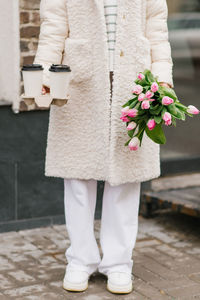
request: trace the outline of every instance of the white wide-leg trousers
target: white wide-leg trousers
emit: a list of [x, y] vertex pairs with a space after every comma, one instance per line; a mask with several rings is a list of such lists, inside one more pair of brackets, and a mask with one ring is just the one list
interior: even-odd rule
[[66, 251], [66, 256], [68, 264], [66, 269], [71, 268], [80, 270], [84, 270], [91, 274], [97, 270], [106, 275], [112, 271], [119, 271], [131, 273], [133, 264], [132, 253], [136, 240], [138, 229], [138, 218], [140, 194], [140, 183], [127, 183], [116, 186], [112, 186], [107, 182], [105, 182], [102, 207], [102, 212], [100, 234], [100, 243], [103, 255], [102, 260], [100, 255], [99, 250], [94, 233], [94, 217], [96, 204], [97, 186], [97, 181], [93, 179], [88, 180], [70, 179], [64, 179], [64, 197], [66, 225], [71, 245]]

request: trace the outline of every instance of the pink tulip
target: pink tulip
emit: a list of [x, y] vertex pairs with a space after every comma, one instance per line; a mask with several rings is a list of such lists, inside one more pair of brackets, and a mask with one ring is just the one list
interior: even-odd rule
[[193, 114], [199, 114], [199, 109], [198, 109], [194, 106], [193, 105], [189, 105], [187, 111], [188, 113]]
[[163, 120], [165, 121], [165, 125], [167, 126], [171, 125], [172, 121], [172, 118], [170, 113], [169, 112], [165, 112], [165, 114], [163, 116]]
[[157, 99], [150, 98], [152, 99], [147, 99], [151, 102], [152, 102], [156, 100]]
[[153, 97], [154, 95], [155, 94], [150, 91], [147, 91], [145, 95], [146, 98], [149, 99]]
[[128, 132], [130, 130], [131, 130], [135, 129], [136, 125], [136, 123], [132, 121], [132, 122], [129, 123], [127, 127]]
[[142, 80], [146, 77], [141, 73], [139, 73], [137, 77], [138, 77], [139, 80]]
[[145, 99], [145, 95], [146, 94], [142, 93], [138, 96], [138, 101], [143, 101]]
[[149, 109], [150, 108], [150, 104], [148, 100], [145, 100], [142, 102], [142, 106], [141, 104], [142, 109]]
[[126, 116], [121, 116], [120, 119], [124, 122], [129, 122], [131, 120]]
[[155, 120], [154, 119], [150, 119], [147, 124], [149, 130], [153, 130], [155, 128], [156, 124]]
[[136, 85], [133, 91], [131, 92], [138, 95], [142, 93], [143, 89], [144, 88], [140, 85]]
[[128, 145], [129, 147], [129, 149], [134, 151], [138, 150], [140, 142], [138, 138], [137, 137], [133, 137], [130, 141]]
[[128, 116], [131, 117], [136, 117], [138, 112], [138, 110], [134, 108], [133, 109], [129, 109], [127, 113]]
[[155, 93], [156, 92], [157, 92], [159, 88], [158, 89], [158, 84], [156, 82], [153, 82], [152, 86], [151, 84], [151, 91]]
[[121, 111], [122, 115], [122, 116], [126, 116], [129, 109], [129, 106], [124, 107]]
[[166, 96], [162, 98], [162, 104], [165, 105], [169, 105], [175, 102], [174, 101], [172, 98], [171, 98], [167, 96]]

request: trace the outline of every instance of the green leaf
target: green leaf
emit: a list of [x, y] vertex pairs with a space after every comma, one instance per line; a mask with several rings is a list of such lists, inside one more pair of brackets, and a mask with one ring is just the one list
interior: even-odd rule
[[185, 112], [187, 112], [187, 107], [184, 105], [180, 103], [176, 102], [175, 103], [176, 107], [181, 110]]
[[152, 83], [155, 81], [155, 77], [153, 75], [150, 70], [145, 70], [144, 72], [145, 78], [147, 82]]
[[179, 110], [179, 113], [181, 117], [182, 122], [183, 121], [185, 121], [186, 117], [185, 118], [185, 113], [183, 111]]
[[147, 112], [144, 110], [139, 110], [138, 112], [138, 116], [140, 116], [140, 117], [144, 115], [147, 115]]
[[138, 111], [139, 107], [140, 109], [141, 103], [142, 102], [138, 102], [135, 107]]
[[190, 113], [186, 112], [187, 115], [191, 117], [194, 117], [194, 115]]
[[129, 106], [130, 100], [123, 105], [122, 106], [123, 108], [127, 106]]
[[129, 137], [131, 137], [132, 138], [134, 134], [135, 130], [134, 128], [133, 130], [129, 130], [128, 133]]
[[141, 80], [137, 79], [136, 78], [135, 83], [140, 85], [144, 87], [147, 85], [148, 85], [148, 83], [145, 78]]
[[165, 113], [166, 111], [167, 113], [167, 108], [165, 107], [163, 107], [161, 114], [162, 118]]
[[142, 141], [145, 130], [145, 128], [143, 128], [143, 131], [142, 129], [141, 133], [138, 138], [139, 138], [140, 142], [140, 147], [142, 142]]
[[168, 111], [169, 112], [176, 117], [177, 117], [177, 110], [175, 104], [171, 104], [167, 106], [166, 107]]
[[135, 100], [133, 100], [131, 104], [129, 106], [130, 109], [134, 108], [138, 101], [136, 98]]
[[155, 82], [153, 81], [155, 80], [153, 75], [151, 74], [153, 73], [148, 73], [147, 76], [148, 81], [151, 83]]
[[129, 100], [123, 105], [121, 106], [124, 107], [128, 106], [135, 100], [136, 96], [135, 97]]
[[161, 105], [155, 110], [154, 110], [152, 114], [155, 115], [159, 115], [162, 110], [162, 106]]
[[185, 120], [185, 113], [179, 109], [177, 108], [175, 104], [171, 104], [167, 106], [167, 110], [175, 117], [182, 120]]
[[146, 126], [146, 122], [145, 121], [141, 121], [139, 125], [139, 129], [137, 134], [136, 135], [140, 141], [140, 145], [141, 145], [143, 136]]
[[131, 139], [129, 139], [124, 145], [124, 146], [128, 146], [129, 143]]
[[162, 128], [162, 125], [161, 124], [157, 124], [155, 128], [154, 129], [150, 131], [146, 125], [146, 127], [145, 131], [148, 137], [156, 143], [159, 144], [165, 144], [166, 142], [166, 138]]
[[160, 124], [162, 120], [162, 116], [160, 115], [156, 116], [155, 114], [154, 119], [157, 124]]
[[172, 115], [172, 125], [176, 127], [176, 120]]
[[150, 111], [152, 111], [156, 110], [161, 106], [158, 104], [157, 103], [154, 107], [150, 108]]
[[163, 107], [161, 104], [157, 104], [153, 107], [150, 107], [149, 112], [153, 115], [159, 115]]
[[160, 92], [162, 96], [167, 96], [175, 100], [177, 100], [177, 96], [175, 92], [172, 88], [169, 88], [164, 86], [160, 86], [159, 88], [159, 92]]

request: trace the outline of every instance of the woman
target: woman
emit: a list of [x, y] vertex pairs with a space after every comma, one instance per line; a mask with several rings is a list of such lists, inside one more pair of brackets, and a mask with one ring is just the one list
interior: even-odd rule
[[[170, 45], [168, 41], [167, 16], [167, 9], [166, 0], [41, 0], [41, 29], [38, 49], [34, 63], [40, 63], [45, 67], [44, 78], [44, 91], [48, 91], [49, 83], [48, 67], [53, 63], [58, 64], [62, 63], [70, 65], [72, 72], [69, 90], [70, 98], [67, 104], [62, 107], [51, 106], [46, 156], [45, 175], [64, 178], [66, 224], [71, 243], [70, 247], [66, 250], [67, 266], [63, 286], [66, 290], [83, 291], [88, 287], [88, 278], [96, 270], [108, 276], [107, 287], [110, 292], [117, 293], [128, 293], [132, 291], [132, 268], [133, 264], [132, 253], [136, 240], [138, 225], [138, 214], [141, 182], [158, 177], [160, 173], [159, 145], [155, 144], [145, 134], [142, 147], [136, 152], [131, 152], [124, 144], [127, 139], [124, 124], [120, 121], [121, 105], [130, 98], [136, 74], [147, 68], [152, 70], [162, 84], [168, 86], [172, 86], [172, 62]], [[105, 180], [105, 185], [103, 199], [100, 239], [103, 256], [102, 260], [95, 238], [93, 226], [96, 197], [97, 180]]]

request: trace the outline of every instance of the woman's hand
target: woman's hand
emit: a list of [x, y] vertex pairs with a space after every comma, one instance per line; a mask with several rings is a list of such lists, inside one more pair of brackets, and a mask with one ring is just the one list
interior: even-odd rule
[[163, 82], [159, 82], [160, 85], [165, 87], [172, 88], [172, 87], [169, 83]]
[[42, 95], [44, 95], [48, 93], [50, 93], [50, 88], [46, 86], [43, 86], [42, 91]]

